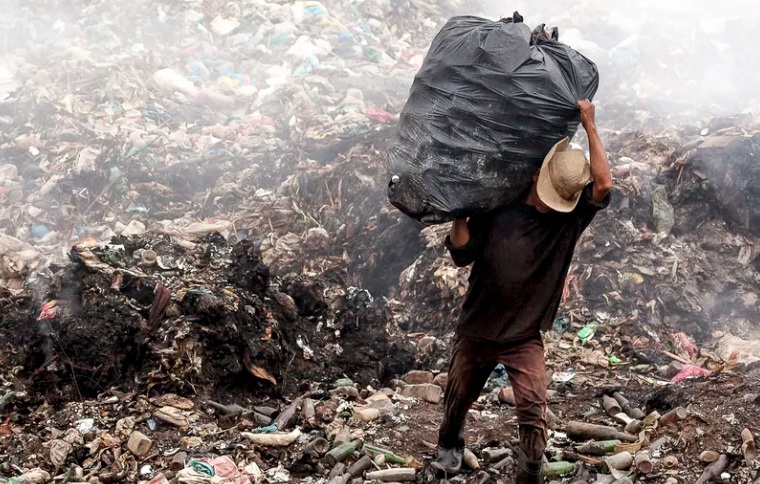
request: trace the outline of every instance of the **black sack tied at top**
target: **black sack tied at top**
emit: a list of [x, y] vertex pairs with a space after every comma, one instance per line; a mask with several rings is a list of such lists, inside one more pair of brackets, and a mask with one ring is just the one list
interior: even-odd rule
[[389, 152], [390, 168], [389, 201], [406, 214], [425, 223], [434, 224], [478, 214], [509, 204], [525, 194], [550, 147], [563, 138], [575, 135], [579, 122], [578, 99], [593, 99], [598, 86], [598, 72], [594, 63], [568, 46], [557, 41], [557, 30], [548, 33], [542, 24], [531, 32], [516, 12], [514, 18], [493, 21], [473, 16], [452, 17], [436, 36], [411, 88], [409, 97], [400, 117], [395, 141]]

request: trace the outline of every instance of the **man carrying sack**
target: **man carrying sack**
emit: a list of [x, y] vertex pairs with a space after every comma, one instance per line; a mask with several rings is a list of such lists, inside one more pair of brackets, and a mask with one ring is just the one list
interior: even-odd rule
[[445, 412], [439, 435], [438, 449], [431, 467], [440, 477], [460, 473], [464, 446], [464, 424], [469, 408], [479, 395], [498, 362], [504, 365], [514, 391], [520, 438], [516, 480], [518, 484], [543, 483], [543, 456], [547, 442], [546, 397], [547, 380], [541, 331], [550, 330], [559, 306], [564, 284], [576, 244], [598, 211], [608, 207], [612, 180], [606, 153], [595, 126], [595, 107], [587, 99], [576, 103], [589, 141], [590, 162], [581, 150], [569, 149], [569, 139], [560, 140], [548, 153], [540, 170], [535, 173], [530, 191], [524, 199], [468, 220], [456, 220], [445, 243], [457, 267], [473, 265], [452, 351], [445, 397]]

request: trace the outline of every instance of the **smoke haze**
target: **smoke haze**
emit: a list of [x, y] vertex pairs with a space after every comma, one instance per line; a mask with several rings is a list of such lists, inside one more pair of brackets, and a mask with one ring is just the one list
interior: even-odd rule
[[760, 58], [755, 50], [760, 43], [758, 26], [760, 19], [760, 4], [744, 0], [731, 0], [719, 3], [702, 0], [642, 0], [630, 2], [613, 2], [598, 0], [551, 1], [547, 0], [506, 2], [485, 0], [484, 14], [490, 18], [509, 16], [516, 10], [524, 16], [526, 24], [532, 27], [542, 23], [559, 28], [560, 40], [575, 48], [596, 62], [600, 70], [601, 82], [597, 100], [603, 103], [614, 103], [653, 111], [663, 115], [692, 116], [741, 112], [745, 110], [757, 111], [756, 105], [760, 102]]

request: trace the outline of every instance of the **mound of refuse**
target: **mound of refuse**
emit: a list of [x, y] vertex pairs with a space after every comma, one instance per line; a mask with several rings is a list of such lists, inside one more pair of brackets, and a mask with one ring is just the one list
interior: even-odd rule
[[345, 284], [339, 274], [308, 277], [297, 273], [275, 278], [262, 260], [260, 250], [247, 240], [230, 246], [220, 234], [211, 234], [189, 250], [159, 237], [120, 238], [105, 246], [87, 242], [73, 246], [69, 255], [71, 263], [52, 268], [50, 278], [36, 278], [28, 298], [11, 308], [1, 329], [8, 365], [24, 367], [14, 378], [30, 382], [29, 390], [54, 402], [93, 396], [109, 388], [166, 388], [176, 392], [212, 394], [228, 387], [275, 395], [286, 394], [312, 382], [331, 381], [343, 375], [365, 383], [385, 381], [412, 366], [412, 348], [393, 327], [389, 305], [363, 289]]
[[[451, 338], [469, 272], [453, 265], [442, 244], [448, 226], [423, 227], [387, 204], [386, 156], [397, 118], [433, 35], [451, 14], [472, 6], [462, 1], [211, 2], [201, 1], [72, 2], [10, 1], [2, 19], [7, 51], [0, 68], [0, 482], [266, 483], [422, 479], [436, 441]], [[607, 458], [618, 454], [615, 473], [644, 476], [625, 453], [649, 452], [652, 469], [645, 480], [662, 483], [675, 474], [693, 482], [708, 469], [742, 483], [755, 480], [753, 449], [760, 353], [758, 328], [757, 123], [751, 114], [705, 119], [687, 108], [664, 116], [634, 90], [652, 90], [651, 74], [663, 71], [656, 56], [640, 56], [636, 79], [618, 65], [637, 49], [624, 43], [631, 27], [621, 17], [598, 19], [595, 0], [562, 11], [561, 22], [592, 22], [586, 37], [605, 50], [594, 56], [568, 28], [564, 39], [599, 63], [604, 85], [597, 99], [600, 131], [610, 156], [616, 186], [611, 207], [596, 218], [577, 250], [554, 330], [545, 336], [552, 417], [549, 455], [557, 479], [592, 482], [613, 474]], [[470, 413], [466, 441], [479, 466], [453, 482], [506, 480], [513, 474], [517, 432], [507, 379], [498, 367]], [[625, 439], [601, 450], [586, 446], [589, 429]], [[636, 408], [650, 416], [635, 435], [625, 430]], [[665, 60], [677, 61], [682, 40], [677, 33]], [[603, 72], [611, 61], [625, 88]], [[662, 49], [654, 37], [640, 39], [647, 49]], [[671, 115], [691, 122], [676, 125]]]

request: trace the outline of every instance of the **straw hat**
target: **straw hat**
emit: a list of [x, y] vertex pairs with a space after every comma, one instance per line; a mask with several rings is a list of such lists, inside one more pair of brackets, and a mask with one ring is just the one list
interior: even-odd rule
[[569, 139], [566, 137], [554, 145], [546, 156], [541, 168], [537, 184], [537, 191], [539, 199], [546, 205], [557, 212], [571, 212], [576, 207], [583, 189], [590, 180], [590, 165], [582, 150], [569, 148]]

